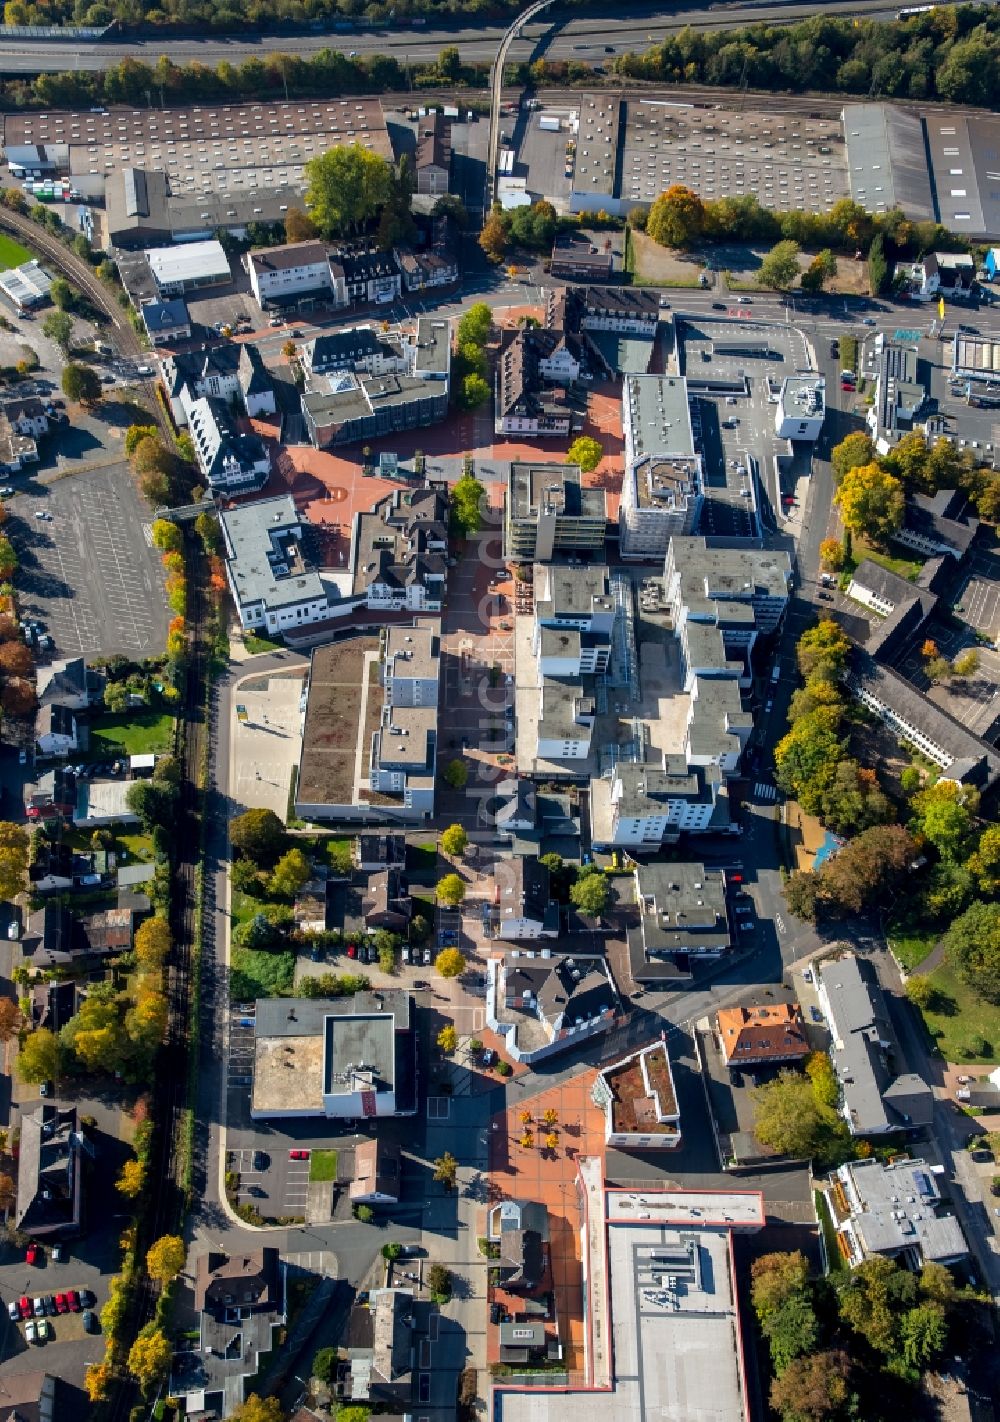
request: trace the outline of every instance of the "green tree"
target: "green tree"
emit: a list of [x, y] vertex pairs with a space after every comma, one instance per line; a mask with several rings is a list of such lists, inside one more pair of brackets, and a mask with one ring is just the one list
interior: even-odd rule
[[507, 228], [501, 214], [494, 210], [487, 217], [478, 239], [480, 247], [491, 261], [500, 262], [503, 258], [507, 247], [508, 237]]
[[102, 393], [101, 382], [96, 373], [88, 367], [73, 363], [69, 363], [64, 367], [61, 379], [61, 386], [64, 396], [73, 401], [90, 404], [100, 401]]
[[806, 1289], [809, 1278], [809, 1263], [800, 1251], [767, 1253], [752, 1262], [751, 1269], [751, 1299], [758, 1320], [763, 1321], [774, 1313], [790, 1298]]
[[799, 672], [807, 682], [814, 677], [820, 677], [831, 682], [836, 682], [846, 666], [851, 649], [850, 639], [838, 622], [832, 619], [823, 619], [815, 626], [806, 630], [799, 639], [795, 649]]
[[171, 1282], [183, 1269], [186, 1256], [186, 1247], [182, 1238], [178, 1236], [166, 1235], [156, 1240], [148, 1249], [146, 1255], [146, 1266], [150, 1277], [165, 1286]]
[[792, 287], [799, 272], [799, 244], [794, 241], [785, 239], [780, 241], [764, 256], [756, 275], [757, 284], [762, 287], [779, 290], [787, 290]]
[[356, 234], [377, 215], [390, 198], [392, 186], [392, 168], [386, 160], [358, 142], [335, 147], [306, 162], [304, 172], [307, 185], [305, 199], [309, 215], [323, 235], [330, 237]]
[[53, 1032], [41, 1026], [29, 1034], [23, 1041], [17, 1060], [17, 1073], [20, 1080], [27, 1083], [38, 1084], [55, 1079], [59, 1073], [60, 1060], [59, 1041]]
[[211, 554], [218, 553], [222, 546], [222, 535], [218, 520], [211, 514], [206, 512], [198, 515], [194, 522], [195, 531], [201, 542], [206, 553]]
[[900, 481], [884, 470], [875, 462], [847, 471], [834, 494], [834, 501], [839, 508], [844, 525], [854, 533], [879, 544], [886, 543], [902, 524], [905, 506], [904, 490]]
[[[333, 1347], [326, 1347], [318, 1350], [314, 1358], [312, 1366], [312, 1375], [322, 1382], [329, 1384], [334, 1378], [338, 1356], [337, 1349]], [[383, 1252], [387, 1246], [383, 1246]]]
[[818, 916], [819, 904], [819, 893], [817, 876], [811, 870], [793, 872], [784, 886], [783, 893], [789, 911], [798, 917], [808, 922], [815, 922]]
[[232, 819], [229, 828], [231, 845], [237, 853], [261, 865], [269, 865], [275, 861], [285, 839], [285, 827], [273, 810], [256, 808], [248, 810]]
[[457, 403], [462, 410], [470, 411], [480, 407], [490, 398], [490, 386], [486, 379], [477, 373], [469, 373], [462, 377], [458, 392]]
[[925, 666], [925, 672], [932, 683], [949, 682], [953, 673], [953, 668], [948, 659], [942, 656], [936, 656], [929, 659]]
[[872, 295], [878, 296], [884, 292], [888, 281], [889, 271], [884, 249], [884, 241], [881, 234], [877, 234], [873, 240], [869, 249], [868, 260], [869, 283]]
[[907, 1000], [921, 1010], [928, 1008], [936, 997], [935, 991], [929, 977], [915, 974], [907, 979], [904, 990]]
[[966, 859], [973, 827], [973, 816], [978, 807], [978, 794], [950, 780], [941, 780], [914, 795], [912, 805], [915, 813], [914, 828], [933, 844], [943, 859], [953, 862]]
[[73, 304], [73, 292], [68, 281], [61, 277], [57, 277], [52, 280], [49, 294], [53, 305], [61, 311], [67, 311]]
[[488, 343], [493, 325], [493, 311], [487, 303], [481, 301], [473, 304], [460, 318], [457, 330], [457, 341], [459, 345], [469, 344], [482, 347]]
[[891, 1356], [898, 1350], [901, 1308], [914, 1302], [916, 1297], [916, 1282], [913, 1275], [888, 1258], [876, 1255], [865, 1260], [853, 1271], [839, 1295], [840, 1318], [878, 1352]]
[[[169, 519], [155, 519], [152, 525], [152, 537], [154, 546], [163, 553], [181, 553], [183, 546], [183, 536], [178, 525]], [[133, 426], [129, 429], [138, 428]]]
[[819, 252], [811, 261], [801, 278], [801, 286], [803, 290], [813, 292], [822, 291], [825, 282], [837, 274], [837, 261], [830, 249], [826, 248]]
[[836, 708], [822, 706], [797, 720], [775, 748], [774, 757], [776, 779], [783, 792], [796, 798], [807, 814], [820, 814], [824, 793], [832, 782], [835, 770], [843, 755], [844, 743], [838, 736], [839, 712]]
[[311, 878], [312, 868], [308, 857], [300, 848], [294, 847], [284, 853], [278, 860], [270, 877], [269, 890], [276, 898], [293, 899]]
[[468, 844], [468, 834], [461, 824], [452, 824], [442, 832], [440, 840], [441, 846], [445, 853], [453, 857], [460, 857]]
[[0, 821], [0, 899], [13, 900], [25, 887], [29, 862], [30, 844], [29, 834], [24, 826], [7, 821]]
[[943, 1350], [947, 1336], [947, 1323], [943, 1307], [938, 1302], [928, 1301], [911, 1308], [903, 1317], [900, 1330], [900, 1340], [903, 1359], [908, 1366], [921, 1371], [935, 1361]]
[[959, 975], [980, 997], [994, 1004], [1000, 1003], [1000, 904], [976, 901], [956, 919], [945, 934], [944, 943], [946, 961], [957, 971]]
[[566, 456], [565, 463], [578, 465], [584, 473], [590, 472], [597, 468], [604, 454], [603, 447], [597, 439], [589, 436], [579, 436], [570, 446]]
[[441, 976], [447, 979], [460, 977], [466, 966], [466, 959], [459, 949], [454, 947], [441, 949], [435, 960], [435, 968]]
[[18, 557], [9, 538], [5, 535], [0, 534], [0, 578], [5, 582], [10, 582], [19, 565]]
[[773, 1381], [770, 1392], [771, 1406], [784, 1422], [844, 1422], [857, 1416], [855, 1396], [851, 1381], [851, 1364], [847, 1353], [841, 1350], [828, 1350], [803, 1356], [792, 1360], [781, 1375]]
[[[479, 531], [482, 521], [482, 512], [486, 497], [486, 492], [482, 484], [470, 473], [465, 473], [458, 479], [451, 492], [450, 514], [452, 527], [457, 536], [465, 538]], [[463, 788], [465, 781], [461, 784], [452, 788]]]
[[435, 1159], [433, 1178], [435, 1182], [442, 1184], [447, 1191], [454, 1189], [456, 1185], [458, 1162], [451, 1153], [446, 1151], [443, 1155]]
[[609, 888], [607, 878], [599, 869], [589, 874], [581, 872], [570, 887], [569, 896], [571, 903], [585, 916], [599, 919], [607, 906], [609, 896]]
[[705, 222], [705, 208], [701, 199], [692, 189], [680, 184], [675, 184], [662, 193], [652, 204], [646, 224], [646, 234], [662, 246], [685, 249], [693, 245], [701, 235]]
[[956, 675], [964, 678], [973, 676], [978, 671], [980, 663], [980, 654], [976, 648], [968, 648], [956, 657], [953, 663], [953, 670]]
[[819, 895], [826, 910], [843, 914], [857, 914], [885, 899], [894, 890], [898, 890], [918, 856], [917, 847], [909, 833], [900, 825], [888, 824], [874, 826], [862, 832], [842, 846], [838, 852], [825, 861], [818, 875]]
[[438, 1032], [436, 1040], [438, 1046], [445, 1055], [451, 1055], [457, 1050], [458, 1040], [456, 1028], [451, 1024], [447, 1024]]
[[782, 1070], [776, 1078], [752, 1091], [755, 1108], [754, 1133], [760, 1144], [780, 1154], [799, 1159], [810, 1159], [821, 1156], [829, 1150], [833, 1141], [847, 1138], [846, 1125], [833, 1111], [819, 1102], [809, 1077], [794, 1071]]
[[46, 315], [42, 322], [42, 334], [55, 343], [66, 357], [69, 353], [73, 336], [73, 319], [65, 310], [54, 310]]
[[456, 873], [450, 873], [442, 878], [437, 885], [436, 894], [438, 902], [450, 907], [455, 907], [463, 901], [465, 896], [465, 883]]
[[976, 849], [969, 859], [968, 868], [977, 880], [982, 893], [993, 896], [1000, 892], [1000, 825], [989, 825], [983, 830]]
[[[285, 1415], [282, 1410], [279, 1400], [275, 1397], [261, 1398], [258, 1394], [253, 1394], [229, 1414], [230, 1422], [285, 1422]], [[349, 1411], [363, 1411], [367, 1413], [367, 1409], [360, 1409], [339, 1407], [337, 1411], [338, 1422], [352, 1422], [352, 1419], [345, 1419], [345, 1413]], [[368, 1422], [364, 1419], [354, 1419], [354, 1422]]]
[[449, 762], [443, 774], [447, 784], [454, 790], [461, 790], [466, 786], [469, 774], [467, 765], [461, 760], [456, 759]]
[[144, 1390], [150, 1390], [157, 1384], [165, 1380], [168, 1374], [173, 1351], [172, 1345], [164, 1333], [153, 1325], [146, 1325], [132, 1344], [128, 1357], [128, 1370], [138, 1381]]
[[157, 825], [169, 831], [175, 822], [179, 791], [177, 787], [150, 779], [133, 781], [129, 786], [126, 795], [126, 802], [130, 811], [139, 817], [144, 830], [149, 834]]
[[847, 436], [831, 450], [831, 461], [836, 478], [839, 482], [850, 470], [864, 466], [871, 462], [873, 455], [873, 445], [868, 435], [864, 432], [856, 431]]

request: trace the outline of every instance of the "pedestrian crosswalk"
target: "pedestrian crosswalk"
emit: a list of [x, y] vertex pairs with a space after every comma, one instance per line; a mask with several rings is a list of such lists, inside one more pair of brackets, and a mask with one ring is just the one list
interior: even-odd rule
[[757, 799], [766, 802], [772, 802], [776, 800], [778, 792], [774, 786], [768, 783], [762, 782], [758, 782], [754, 787], [754, 794]]

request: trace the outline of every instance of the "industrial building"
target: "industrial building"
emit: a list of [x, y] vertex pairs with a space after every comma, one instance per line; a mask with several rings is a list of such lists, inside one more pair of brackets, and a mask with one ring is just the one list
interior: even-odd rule
[[333, 99], [193, 105], [165, 108], [123, 106], [104, 110], [27, 112], [4, 115], [3, 144], [5, 152], [42, 148], [62, 165], [62, 148], [66, 148], [65, 168], [77, 184], [96, 198], [105, 197], [107, 240], [116, 247], [132, 248], [209, 236], [220, 226], [242, 236], [251, 224], [282, 221], [290, 207], [302, 205], [305, 163], [338, 144], [359, 143], [390, 161], [392, 151], [379, 100], [353, 96]]
[[777, 437], [795, 442], [813, 443], [820, 437], [825, 416], [825, 380], [821, 377], [795, 375], [784, 379], [781, 384], [775, 416], [775, 433]]
[[694, 533], [704, 499], [702, 460], [695, 446], [686, 380], [676, 375], [627, 375], [622, 385], [622, 415], [624, 439], [624, 469], [620, 510], [620, 543], [622, 558], [650, 561], [664, 557], [672, 537]]
[[230, 282], [232, 275], [228, 259], [220, 242], [214, 239], [147, 250], [145, 255], [160, 298], [180, 297], [192, 291]]

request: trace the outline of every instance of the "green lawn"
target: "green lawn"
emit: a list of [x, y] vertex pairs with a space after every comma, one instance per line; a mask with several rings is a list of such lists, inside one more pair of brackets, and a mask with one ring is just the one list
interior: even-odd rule
[[284, 644], [252, 633], [244, 635], [244, 642], [247, 652], [253, 655], [282, 649]]
[[906, 970], [911, 971], [920, 965], [934, 949], [941, 936], [936, 930], [914, 931], [902, 931], [890, 930], [888, 937], [889, 943], [896, 957]]
[[846, 1263], [838, 1247], [836, 1232], [824, 1191], [816, 1190], [814, 1194], [815, 1208], [823, 1233], [830, 1275], [841, 1273], [846, 1269]]
[[102, 717], [91, 726], [88, 759], [102, 761], [128, 755], [171, 751], [174, 743], [174, 717], [168, 712], [148, 710]]
[[890, 556], [868, 546], [863, 539], [855, 538], [853, 546], [853, 558], [856, 565], [866, 558], [908, 580], [915, 581], [922, 570], [923, 562], [911, 558]]
[[125, 849], [129, 855], [125, 863], [149, 862], [154, 858], [151, 836], [139, 832], [129, 833], [118, 831], [115, 835], [115, 845], [118, 850]]
[[313, 1150], [311, 1154], [309, 1179], [311, 1183], [333, 1181], [337, 1179], [338, 1154], [337, 1150]]
[[265, 907], [265, 902], [241, 891], [234, 889], [232, 893], [232, 926], [235, 927], [240, 924], [248, 922]]
[[32, 253], [11, 237], [4, 233], [0, 233], [0, 270], [5, 270], [15, 267], [32, 260]]
[[[943, 964], [928, 976], [936, 994], [931, 1006], [922, 1013], [928, 1031], [945, 1060], [954, 1063], [976, 1062], [991, 1065], [1000, 1062], [1000, 1008], [978, 998], [947, 965]], [[988, 1050], [975, 1052], [971, 1050], [979, 1038], [986, 1042]]]

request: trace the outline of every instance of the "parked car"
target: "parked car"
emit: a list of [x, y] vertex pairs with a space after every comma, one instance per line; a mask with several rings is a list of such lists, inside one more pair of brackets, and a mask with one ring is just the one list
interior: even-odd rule
[[411, 950], [409, 946], [403, 946], [401, 954], [403, 965], [410, 965], [412, 958]]
[[20, 1316], [22, 1320], [30, 1318], [32, 1313], [31, 1300], [26, 1296], [22, 1296], [18, 1302]]
[[310, 1151], [303, 1149], [291, 1149], [289, 1152], [289, 1160], [308, 1160], [310, 1155]]
[[422, 961], [424, 966], [430, 966], [433, 961], [433, 956], [431, 948], [425, 948], [423, 951]]
[[37, 1342], [42, 1343], [47, 1341], [54, 1336], [51, 1326], [46, 1318], [42, 1318], [35, 1324], [36, 1336]]
[[26, 1263], [33, 1266], [39, 1263], [42, 1258], [42, 1254], [41, 1247], [33, 1241], [28, 1244], [25, 1257]]
[[21, 1317], [19, 1304], [16, 1299], [12, 1299], [8, 1305], [8, 1314], [11, 1321], [15, 1323], [19, 1321]]
[[69, 1306], [67, 1297], [65, 1293], [56, 1293], [55, 1300], [56, 1309], [58, 1314], [66, 1314], [69, 1310]]
[[418, 979], [413, 981], [413, 989], [417, 991], [429, 989], [430, 985], [426, 980]]
[[93, 1308], [96, 1303], [96, 1299], [95, 1294], [91, 1290], [84, 1288], [79, 1291], [82, 1305], [86, 1309]]
[[33, 1321], [28, 1321], [25, 1326], [25, 1339], [27, 1343], [32, 1344], [37, 1341], [37, 1326]]
[[33, 1299], [33, 1314], [37, 1319], [45, 1315], [45, 1309], [44, 1300], [42, 1296], [38, 1296]]
[[82, 1307], [79, 1293], [75, 1290], [71, 1290], [66, 1293], [66, 1298], [69, 1310], [75, 1313], [80, 1312]]
[[86, 1332], [95, 1333], [99, 1331], [99, 1325], [97, 1315], [93, 1310], [88, 1308], [83, 1313], [82, 1318], [83, 1326]]
[[43, 1297], [43, 1301], [45, 1309], [45, 1313], [50, 1316], [54, 1316], [57, 1311], [54, 1298], [51, 1294]]
[[263, 1151], [259, 1150], [255, 1150], [252, 1159], [253, 1170], [263, 1172], [270, 1166], [270, 1157]]
[[824, 1019], [821, 1011], [813, 1004], [810, 1008], [810, 1016], [812, 1021], [818, 1024], [822, 1024]]
[[61, 1243], [56, 1243], [51, 1248], [51, 1257], [53, 1263], [64, 1263], [68, 1256], [66, 1246]]

